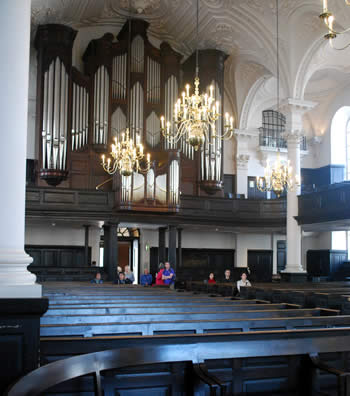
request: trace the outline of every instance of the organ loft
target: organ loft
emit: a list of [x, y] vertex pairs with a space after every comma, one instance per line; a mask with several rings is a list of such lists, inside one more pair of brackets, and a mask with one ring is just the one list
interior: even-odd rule
[[[38, 61], [37, 89], [38, 95], [37, 106], [38, 114], [36, 128], [39, 150], [37, 185], [77, 189], [93, 189], [97, 186], [103, 190], [115, 192], [117, 208], [131, 208], [139, 210], [177, 211], [180, 194], [198, 196], [223, 196], [223, 145], [221, 139], [216, 138], [213, 144], [207, 142], [198, 152], [184, 139], [176, 143], [166, 140], [161, 132], [161, 114], [167, 119], [173, 118], [173, 106], [187, 81], [193, 80], [195, 72], [195, 54], [181, 64], [182, 56], [167, 43], [163, 41], [157, 49], [147, 37], [148, 22], [139, 19], [126, 22], [118, 34], [107, 33], [90, 41], [83, 55], [84, 71], [81, 72], [72, 66], [72, 49], [77, 32], [64, 25], [43, 25], [38, 28], [35, 39]], [[152, 157], [152, 168], [144, 175], [134, 172], [131, 178], [118, 174], [110, 180], [101, 167], [101, 154], [107, 154], [115, 137], [119, 137], [126, 128], [128, 114], [130, 114], [131, 136], [134, 140], [137, 132], [146, 150]], [[211, 84], [215, 89], [215, 99], [223, 103], [225, 52], [209, 49], [199, 51], [200, 63], [205, 64], [199, 76], [204, 90], [209, 92]], [[217, 130], [221, 133], [222, 119], [217, 121]]]
[[6, 396], [62, 395], [103, 396], [350, 396], [350, 138], [349, 49], [350, 1], [302, 0], [274, 0], [0, 0], [0, 394]]

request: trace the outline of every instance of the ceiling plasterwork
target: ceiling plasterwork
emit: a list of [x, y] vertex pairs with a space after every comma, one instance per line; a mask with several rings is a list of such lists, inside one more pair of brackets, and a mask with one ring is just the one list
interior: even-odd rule
[[[276, 76], [276, 0], [200, 0], [199, 25], [199, 40], [197, 44], [195, 22], [196, 18], [196, 0], [130, 0], [133, 17], [145, 19], [150, 25], [148, 34], [158, 42], [167, 41], [176, 50], [184, 55], [184, 59], [193, 52], [197, 45], [201, 48], [213, 48], [221, 50], [229, 55], [226, 65], [225, 78], [225, 93], [238, 115], [238, 119], [242, 116], [243, 124], [247, 124], [247, 118], [250, 113], [248, 102], [254, 107], [258, 106], [253, 96], [263, 100], [259, 95], [275, 95], [268, 90], [269, 84], [260, 79]], [[341, 88], [350, 76], [347, 66], [350, 49], [344, 54], [326, 49], [322, 39], [325, 29], [318, 17], [321, 7], [321, 0], [279, 0], [280, 18], [280, 58], [281, 88], [288, 97], [304, 98], [305, 88], [309, 95], [322, 96], [327, 90]], [[90, 33], [94, 28], [98, 38], [102, 29], [108, 29], [111, 33], [116, 34], [129, 15], [129, 0], [32, 0], [32, 34], [40, 23], [62, 23], [80, 29], [88, 28]], [[345, 27], [350, 27], [350, 7], [345, 6], [344, 0], [330, 2], [339, 24]], [[343, 72], [337, 77], [335, 72], [312, 76], [320, 70], [334, 70]], [[82, 52], [86, 44], [83, 38], [79, 38]]]

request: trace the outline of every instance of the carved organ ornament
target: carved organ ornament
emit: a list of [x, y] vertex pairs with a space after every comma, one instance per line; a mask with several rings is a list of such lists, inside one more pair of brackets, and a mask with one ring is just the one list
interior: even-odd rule
[[[38, 184], [42, 186], [44, 181], [53, 186], [73, 188], [95, 189], [98, 184], [104, 184], [104, 188], [116, 190], [119, 206], [128, 209], [147, 207], [151, 206], [155, 209], [166, 206], [171, 210], [177, 209], [180, 199], [180, 190], [190, 194], [217, 193], [222, 187], [222, 142], [218, 139], [214, 145], [205, 145], [197, 152], [184, 140], [172, 143], [163, 138], [160, 128], [160, 116], [172, 117], [175, 102], [182, 87], [180, 76], [183, 71], [183, 82], [193, 80], [195, 70], [192, 56], [181, 66], [181, 57], [166, 43], [162, 43], [158, 49], [148, 41], [147, 34], [148, 23], [139, 19], [131, 21], [131, 48], [128, 52], [128, 22], [115, 38], [110, 32], [90, 42], [83, 56], [84, 74], [72, 66], [72, 48], [77, 31], [63, 25], [43, 25], [38, 28], [35, 40], [38, 60], [37, 134], [39, 143]], [[113, 183], [106, 183], [107, 177], [100, 164], [101, 154], [107, 152], [115, 137], [120, 138], [127, 125], [128, 103], [131, 117], [131, 134], [138, 132], [146, 152], [150, 152], [154, 166], [144, 175], [133, 174], [129, 177], [118, 175], [113, 176]], [[214, 83], [216, 99], [223, 101], [223, 79], [225, 54], [215, 50], [203, 50], [198, 55], [206, 58], [206, 66], [200, 73], [201, 85], [207, 87]], [[217, 125], [217, 130], [223, 127], [220, 120]], [[130, 82], [127, 76], [130, 65]]]

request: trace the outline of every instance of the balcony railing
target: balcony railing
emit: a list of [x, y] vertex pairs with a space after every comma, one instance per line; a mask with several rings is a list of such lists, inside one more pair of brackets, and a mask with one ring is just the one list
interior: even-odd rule
[[[266, 147], [278, 149], [287, 149], [287, 142], [284, 138], [278, 137], [269, 136], [261, 134], [259, 136], [259, 145], [262, 147]], [[301, 151], [307, 151], [307, 143], [306, 138], [304, 135], [301, 139], [300, 146]]]

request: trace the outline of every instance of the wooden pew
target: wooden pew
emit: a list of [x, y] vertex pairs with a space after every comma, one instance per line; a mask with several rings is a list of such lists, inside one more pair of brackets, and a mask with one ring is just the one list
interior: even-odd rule
[[[209, 391], [211, 395], [228, 393], [236, 395], [250, 394], [271, 395], [275, 393], [305, 396], [315, 396], [319, 387], [322, 392], [325, 385], [329, 387], [339, 396], [349, 396], [349, 371], [328, 365], [327, 359], [348, 361], [350, 346], [350, 332], [346, 329], [322, 329], [320, 330], [303, 330], [259, 332], [221, 335], [223, 334], [181, 336], [158, 337], [158, 343], [151, 346], [142, 346], [136, 345], [132, 348], [120, 348], [106, 351], [90, 353], [83, 356], [75, 356], [67, 360], [61, 360], [42, 367], [24, 377], [8, 391], [5, 396], [34, 396], [44, 392], [50, 387], [66, 382], [65, 392], [59, 392], [63, 395], [84, 385], [84, 375], [91, 374], [89, 391], [101, 396], [103, 391], [107, 394], [118, 394], [123, 388], [132, 396], [142, 394], [146, 390], [162, 395], [171, 394], [175, 396], [182, 394], [191, 395]], [[66, 381], [80, 376], [75, 384]], [[319, 370], [327, 374], [319, 376]], [[92, 340], [85, 341], [87, 346]], [[123, 380], [118, 376], [122, 372]], [[134, 369], [126, 369], [132, 365]], [[230, 370], [222, 370], [225, 366]], [[332, 381], [333, 375], [336, 381]]]
[[244, 304], [206, 305], [205, 303], [196, 305], [190, 304], [173, 306], [172, 304], [164, 305], [153, 305], [141, 304], [130, 306], [107, 305], [104, 307], [98, 307], [92, 306], [87, 308], [85, 307], [76, 306], [73, 308], [57, 308], [50, 307], [43, 317], [48, 317], [62, 315], [69, 317], [83, 315], [100, 315], [123, 314], [140, 314], [142, 313], [157, 314], [180, 313], [184, 312], [188, 313], [197, 312], [213, 312], [246, 311], [253, 310], [257, 311], [264, 310], [287, 309], [297, 309], [301, 307], [299, 305], [282, 303], [278, 304]]
[[62, 316], [42, 318], [41, 331], [42, 336], [76, 335], [107, 334], [113, 334], [117, 329], [114, 325], [118, 326], [121, 323], [137, 324], [141, 322], [151, 323], [154, 322], [160, 322], [165, 320], [171, 323], [175, 321], [184, 321], [188, 320], [205, 321], [216, 320], [235, 319], [243, 321], [249, 319], [266, 318], [264, 319], [279, 318], [302, 317], [335, 316], [340, 311], [323, 309], [289, 309], [287, 310], [247, 311], [223, 313], [191, 313], [190, 315], [181, 313], [169, 314], [165, 317], [161, 314], [152, 314], [144, 315], [140, 314], [134, 315], [122, 315], [80, 316], [75, 318]]
[[63, 326], [42, 326], [41, 331], [41, 337], [69, 336], [76, 336], [89, 337], [105, 335], [137, 335], [148, 336], [165, 334], [197, 334], [217, 332], [234, 332], [268, 330], [282, 330], [308, 328], [350, 327], [350, 316], [315, 316], [311, 317], [296, 317], [241, 319], [220, 319], [201, 321], [190, 319], [183, 321], [175, 321], [144, 322], [128, 323], [124, 322], [118, 323], [110, 323], [89, 325]]

